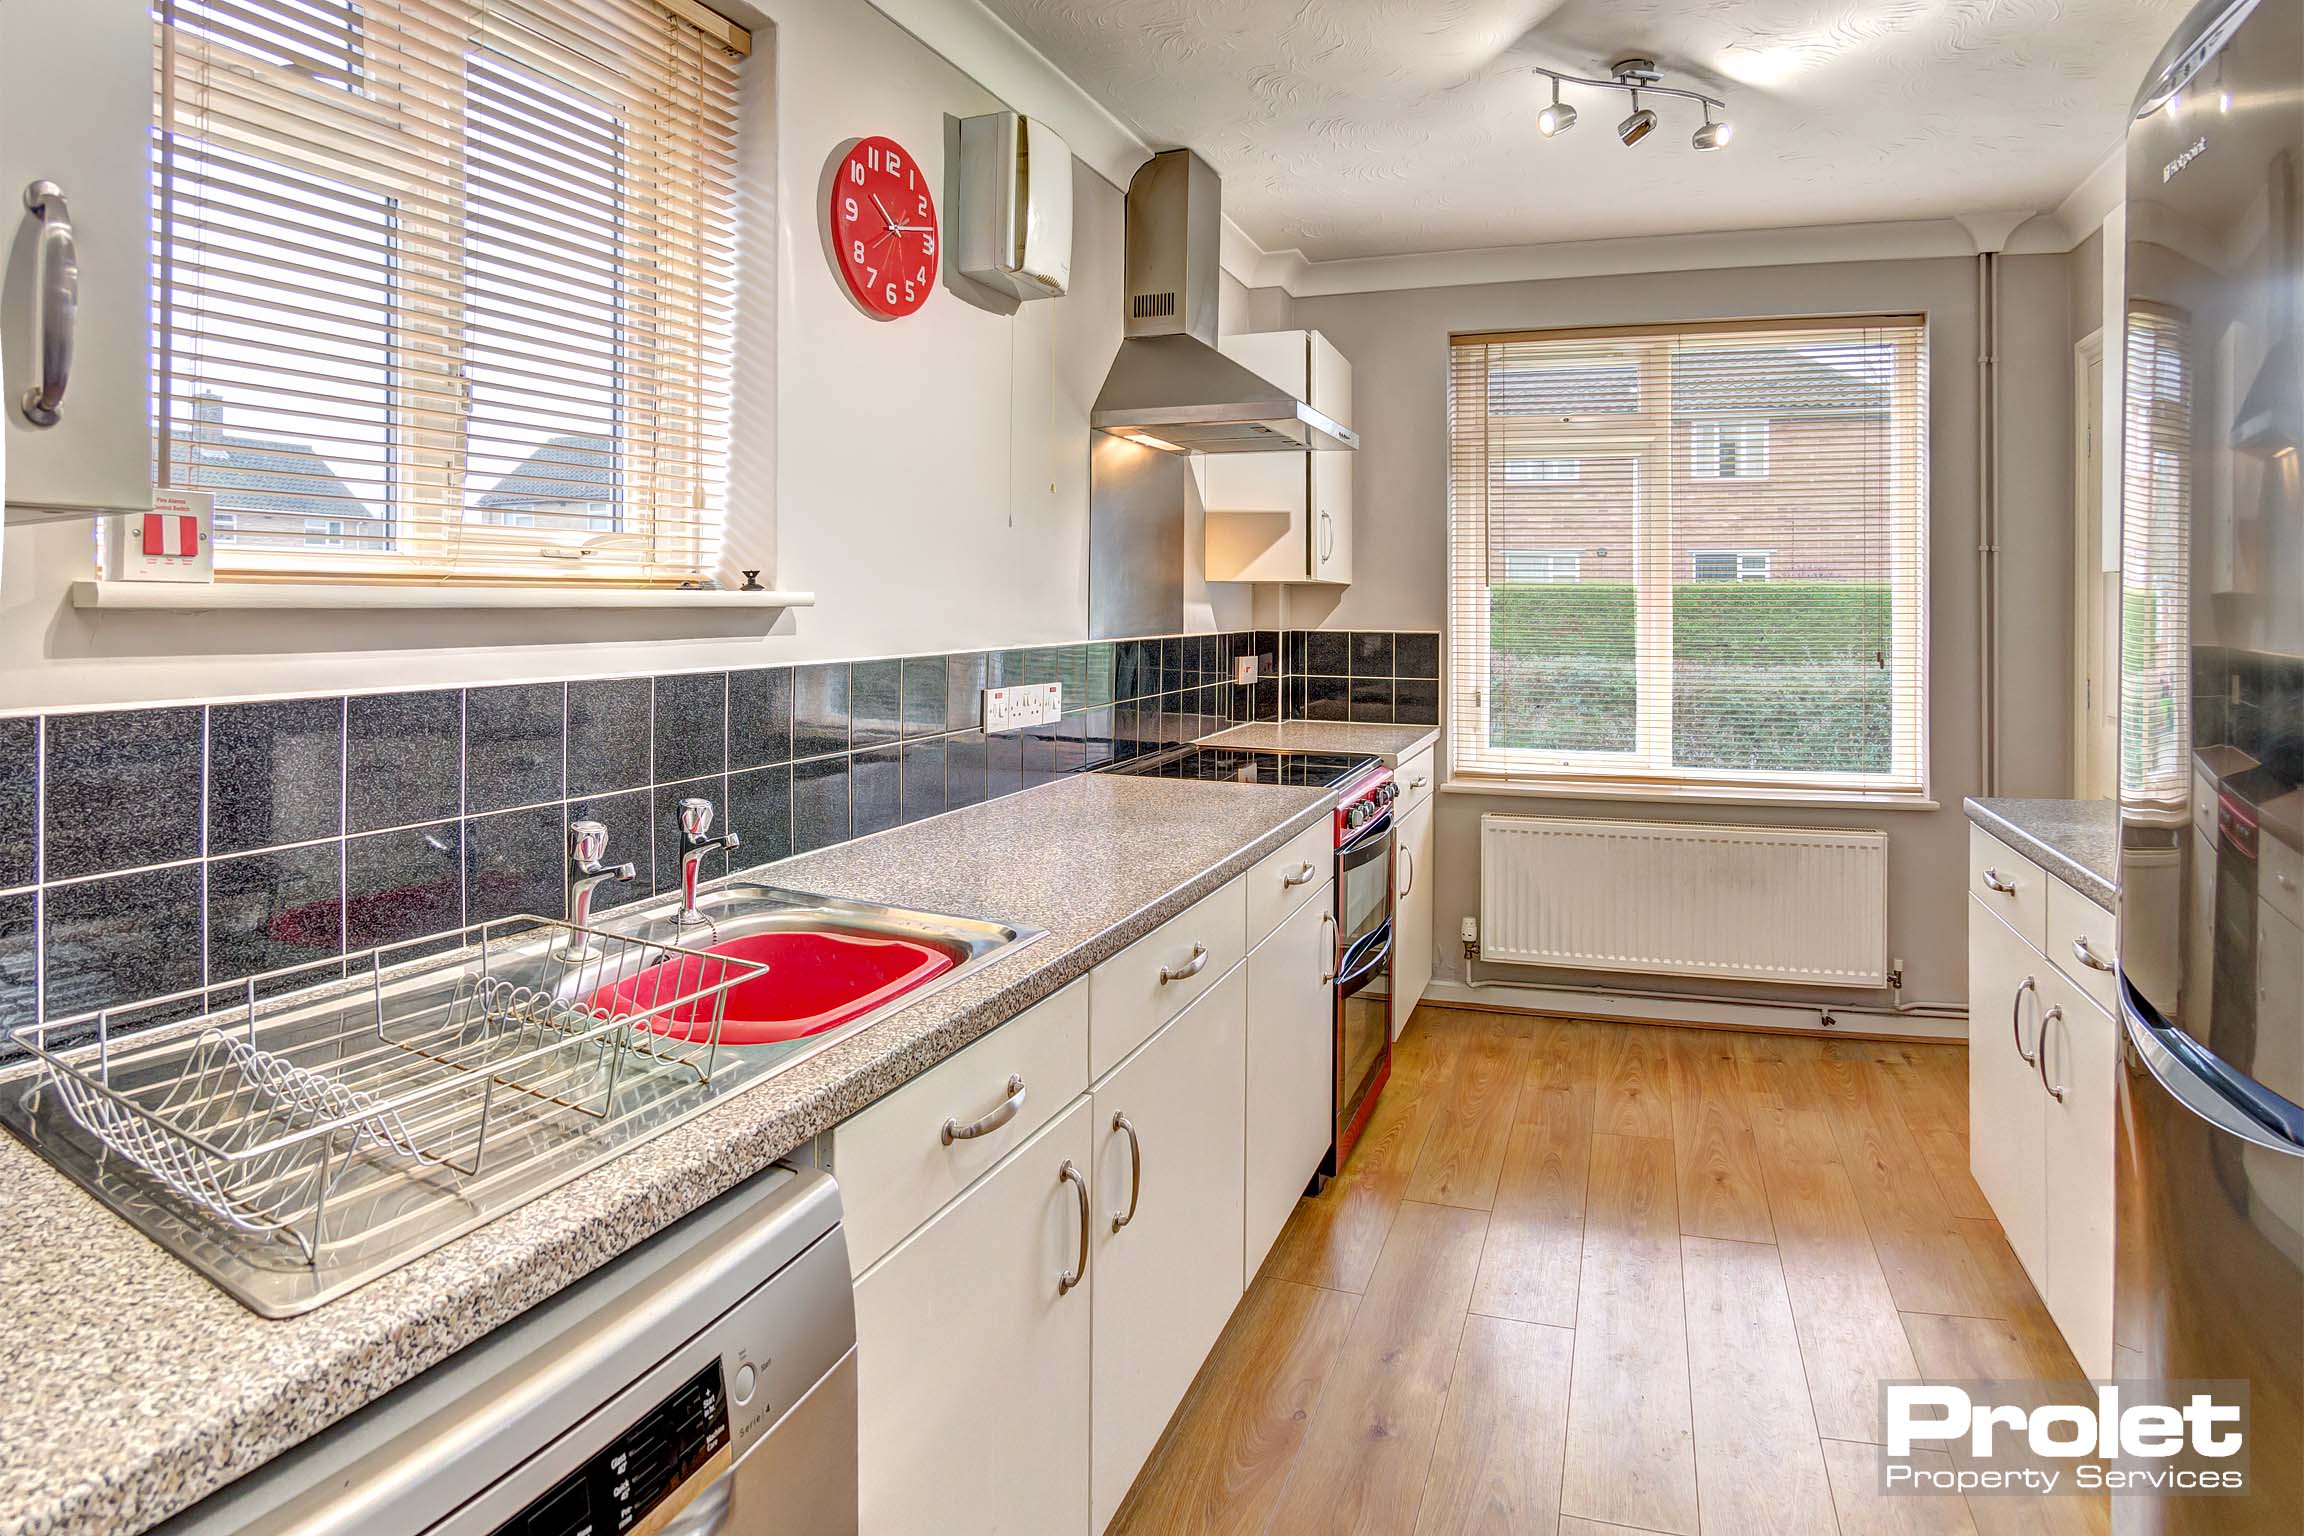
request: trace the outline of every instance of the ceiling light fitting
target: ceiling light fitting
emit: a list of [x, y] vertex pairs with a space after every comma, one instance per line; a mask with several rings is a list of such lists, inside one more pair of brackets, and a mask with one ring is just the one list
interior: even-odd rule
[[1705, 119], [1691, 137], [1692, 146], [1699, 151], [1717, 150], [1730, 144], [1733, 127], [1726, 117], [1726, 102], [1703, 93], [1661, 85], [1662, 76], [1653, 60], [1635, 57], [1618, 60], [1612, 67], [1610, 78], [1586, 78], [1540, 68], [1534, 70], [1552, 83], [1552, 101], [1537, 114], [1537, 128], [1544, 137], [1555, 137], [1576, 124], [1577, 108], [1561, 100], [1561, 86], [1567, 84], [1627, 92], [1632, 110], [1617, 126], [1618, 137], [1628, 148], [1650, 135], [1659, 124], [1655, 112], [1640, 105], [1641, 92], [1690, 100], [1701, 104]]

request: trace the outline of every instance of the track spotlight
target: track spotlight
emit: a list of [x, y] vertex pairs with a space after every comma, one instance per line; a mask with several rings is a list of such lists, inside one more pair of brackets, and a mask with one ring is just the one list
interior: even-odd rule
[[1653, 132], [1657, 124], [1657, 118], [1653, 111], [1638, 106], [1638, 95], [1635, 91], [1631, 97], [1634, 110], [1617, 125], [1617, 133], [1622, 143], [1628, 147], [1637, 143]]
[[1560, 100], [1560, 82], [1556, 78], [1552, 80], [1553, 101], [1538, 112], [1537, 123], [1540, 133], [1547, 137], [1556, 136], [1574, 126], [1578, 116], [1576, 109]]
[[1707, 106], [1704, 122], [1693, 133], [1691, 143], [1697, 151], [1710, 151], [1726, 147], [1732, 139], [1732, 125], [1726, 120], [1714, 121]]

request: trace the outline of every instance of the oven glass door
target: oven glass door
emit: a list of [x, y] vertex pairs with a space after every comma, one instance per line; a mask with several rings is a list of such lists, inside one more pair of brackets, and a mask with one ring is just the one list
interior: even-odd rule
[[1368, 940], [1392, 918], [1393, 883], [1392, 856], [1394, 839], [1391, 815], [1387, 813], [1360, 830], [1354, 840], [1337, 853], [1337, 910], [1340, 950], [1347, 953]]
[[1335, 1127], [1328, 1173], [1339, 1173], [1368, 1111], [1370, 1098], [1388, 1074], [1390, 1059], [1389, 981], [1392, 958], [1392, 927], [1387, 921], [1367, 939], [1345, 951], [1336, 983]]

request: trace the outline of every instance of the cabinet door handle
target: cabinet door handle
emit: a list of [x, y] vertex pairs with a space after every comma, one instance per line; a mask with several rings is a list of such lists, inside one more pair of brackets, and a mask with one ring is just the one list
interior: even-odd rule
[[1126, 1227], [1134, 1218], [1139, 1203], [1142, 1166], [1141, 1145], [1136, 1129], [1124, 1112], [1115, 1112], [1112, 1123], [1113, 1131], [1125, 1133], [1128, 1138], [1131, 1156], [1131, 1170], [1129, 1204], [1125, 1213], [1115, 1213], [1112, 1222], [1112, 1230], [1116, 1233]]
[[2015, 1047], [2021, 1059], [2028, 1065], [2036, 1065], [2038, 1058], [2035, 1052], [2027, 1050], [2022, 1043], [2021, 1020], [2023, 999], [2027, 991], [2036, 993], [2036, 979], [2028, 974], [2017, 986], [2012, 1002], [2011, 1026]]
[[2062, 1102], [2065, 1096], [2065, 1085], [2051, 1083], [2048, 1064], [2049, 1026], [2062, 1022], [2063, 1012], [2060, 1006], [2051, 1005], [2042, 1016], [2040, 1037], [2037, 1052], [2038, 1072], [2044, 1089], [2058, 1102]]
[[1334, 549], [1334, 529], [1332, 515], [1325, 511], [1319, 513], [1322, 541], [1319, 558], [1323, 564], [1333, 557]]
[[1426, 787], [1430, 783], [1429, 776], [1421, 775], [1410, 781], [1408, 788], [1412, 792]]
[[1404, 900], [1412, 893], [1415, 874], [1415, 865], [1411, 849], [1403, 847], [1400, 851], [1403, 867], [1403, 882], [1399, 896]]
[[2085, 967], [2102, 972], [2111, 972], [2115, 970], [2114, 964], [2105, 960], [2094, 952], [2085, 935], [2074, 938], [2072, 948], [2075, 958]]
[[20, 402], [21, 413], [30, 425], [43, 428], [57, 424], [72, 369], [79, 286], [75, 231], [60, 187], [52, 181], [36, 180], [24, 188], [24, 205], [40, 223], [35, 256], [32, 348], [38, 379], [26, 388]]
[[1087, 1180], [1072, 1161], [1066, 1159], [1060, 1167], [1058, 1180], [1073, 1184], [1077, 1196], [1079, 1223], [1079, 1241], [1075, 1267], [1060, 1273], [1059, 1294], [1066, 1294], [1085, 1280], [1089, 1265], [1090, 1192]]
[[1023, 1109], [1027, 1099], [1025, 1079], [1017, 1073], [1007, 1080], [1007, 1097], [994, 1110], [979, 1119], [964, 1125], [957, 1122], [956, 1118], [948, 1118], [943, 1125], [941, 1135], [942, 1144], [948, 1146], [958, 1140], [979, 1138], [1006, 1125]]
[[1283, 889], [1295, 888], [1309, 883], [1315, 877], [1316, 867], [1312, 861], [1306, 860], [1296, 872], [1283, 876]]
[[1184, 966], [1173, 968], [1163, 965], [1159, 972], [1159, 981], [1163, 985], [1192, 978], [1203, 971], [1208, 961], [1210, 952], [1205, 944], [1194, 942], [1191, 959]]
[[1337, 926], [1337, 920], [1333, 913], [1324, 912], [1321, 917], [1321, 980], [1324, 985], [1333, 983], [1336, 976], [1336, 947], [1333, 934]]
[[2017, 889], [2017, 883], [2009, 880], [1999, 874], [1995, 867], [1988, 866], [1981, 872], [1981, 879], [1987, 888], [1997, 893], [2005, 895], [2013, 895]]

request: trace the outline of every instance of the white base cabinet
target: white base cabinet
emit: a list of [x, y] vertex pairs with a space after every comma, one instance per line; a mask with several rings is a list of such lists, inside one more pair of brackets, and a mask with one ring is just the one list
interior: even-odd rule
[[1061, 1291], [1058, 1278], [1077, 1264], [1083, 1241], [1077, 1188], [1061, 1175], [1067, 1164], [1087, 1178], [1094, 1150], [1092, 1102], [1084, 1096], [858, 1279], [860, 1529], [867, 1536], [980, 1536], [1080, 1532], [1088, 1529], [1092, 1294], [1084, 1285]]
[[1394, 863], [1395, 893], [1394, 957], [1390, 997], [1392, 1038], [1398, 1040], [1434, 975], [1436, 903], [1433, 864], [1435, 811], [1428, 796], [1407, 812], [1398, 824]]
[[1970, 1006], [1970, 1148], [1972, 1173], [2080, 1367], [2094, 1378], [2112, 1371], [2112, 1324], [2117, 1022], [2100, 1000], [2108, 995], [2113, 949], [2110, 916], [2025, 858], [1980, 832], [1973, 839], [1968, 907]]
[[1091, 1219], [1093, 1328], [1091, 1530], [1107, 1526], [1242, 1294], [1244, 1077], [1247, 1021], [1245, 968], [1236, 966], [1097, 1085], [1092, 1094], [1095, 1167]]
[[1318, 1170], [1332, 1138], [1334, 1021], [1331, 987], [1335, 957], [1332, 880], [1267, 937], [1247, 958], [1244, 1285], [1253, 1279], [1293, 1209]]

